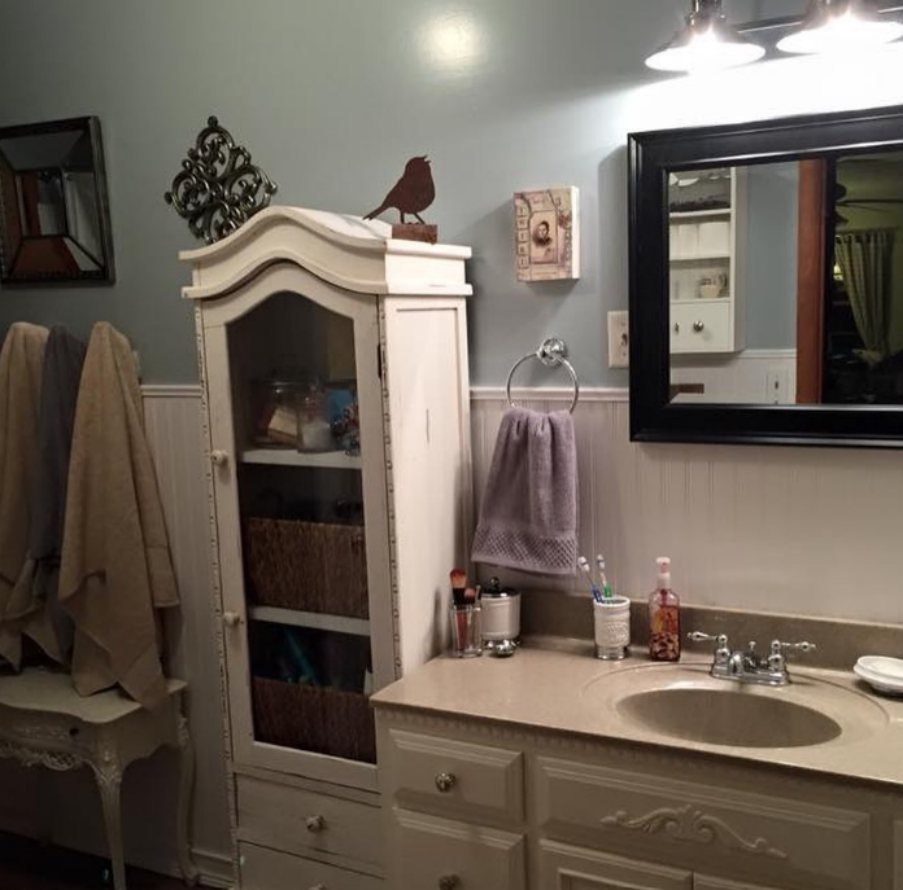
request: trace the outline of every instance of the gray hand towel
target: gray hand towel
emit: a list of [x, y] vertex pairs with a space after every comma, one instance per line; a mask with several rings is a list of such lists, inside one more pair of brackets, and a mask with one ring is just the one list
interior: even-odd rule
[[573, 576], [576, 571], [577, 545], [577, 463], [573, 419], [567, 411], [546, 414], [513, 407], [502, 418], [482, 505], [472, 553], [473, 561], [536, 573]]

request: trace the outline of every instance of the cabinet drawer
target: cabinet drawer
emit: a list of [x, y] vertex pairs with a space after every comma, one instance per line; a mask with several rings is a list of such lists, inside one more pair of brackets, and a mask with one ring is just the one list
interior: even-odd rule
[[406, 890], [431, 890], [448, 887], [457, 890], [525, 890], [525, 863], [524, 840], [522, 835], [455, 822], [397, 809], [393, 814], [394, 830], [391, 887]]
[[731, 329], [731, 307], [729, 302], [714, 302], [701, 299], [692, 303], [670, 304], [670, 333], [671, 351], [677, 353], [693, 353], [730, 352], [734, 351], [734, 342]]
[[374, 877], [249, 844], [239, 844], [241, 879], [241, 890], [309, 890], [381, 890], [385, 890], [385, 882]]
[[811, 881], [822, 890], [867, 890], [870, 886], [870, 820], [868, 814], [767, 796], [543, 757], [536, 762], [537, 820], [542, 832], [553, 838], [630, 853], [676, 865], [691, 863], [704, 854], [709, 872], [730, 876], [759, 877], [763, 885]]
[[325, 853], [349, 858], [365, 864], [380, 866], [384, 860], [383, 824], [378, 799], [374, 796], [374, 805], [319, 794], [288, 786], [281, 786], [254, 778], [241, 776], [237, 778], [238, 832], [240, 839], [295, 853]]
[[538, 887], [559, 890], [611, 890], [615, 888], [631, 888], [635, 890], [698, 890], [690, 871], [679, 870], [593, 851], [574, 848], [548, 841], [540, 841], [540, 875]]
[[519, 823], [523, 818], [523, 755], [519, 752], [481, 746], [392, 729], [388, 735], [388, 750], [380, 752], [393, 777], [397, 803], [403, 807], [431, 810], [475, 820], [501, 820]]

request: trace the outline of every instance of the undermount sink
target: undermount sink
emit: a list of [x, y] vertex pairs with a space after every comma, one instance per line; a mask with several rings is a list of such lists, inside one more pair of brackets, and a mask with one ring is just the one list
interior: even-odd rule
[[768, 695], [745, 695], [741, 690], [729, 687], [723, 690], [703, 688], [671, 688], [648, 691], [628, 696], [618, 703], [618, 710], [621, 715], [654, 731], [689, 741], [737, 747], [774, 748], [812, 746], [830, 741], [841, 735], [843, 728], [832, 718], [808, 707], [778, 697], [779, 693]]
[[792, 684], [779, 688], [729, 682], [709, 675], [709, 663], [686, 662], [673, 665], [630, 664], [598, 674], [583, 687], [582, 696], [585, 706], [615, 712], [627, 734], [650, 740], [671, 738], [693, 745], [708, 745], [723, 748], [773, 749], [810, 747], [827, 744], [847, 744], [865, 738], [887, 726], [887, 712], [869, 697], [827, 676], [818, 678], [817, 672], [795, 673]]

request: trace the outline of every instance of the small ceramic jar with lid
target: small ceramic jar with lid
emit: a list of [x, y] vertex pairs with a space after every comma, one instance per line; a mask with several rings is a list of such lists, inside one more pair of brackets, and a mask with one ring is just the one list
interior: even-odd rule
[[520, 641], [521, 597], [520, 592], [512, 588], [503, 588], [499, 579], [494, 577], [482, 589], [482, 634], [484, 647], [491, 655], [502, 657], [513, 655]]

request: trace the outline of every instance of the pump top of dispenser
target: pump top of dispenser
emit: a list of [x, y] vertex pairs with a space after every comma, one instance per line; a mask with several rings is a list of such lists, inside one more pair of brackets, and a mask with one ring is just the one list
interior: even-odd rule
[[670, 589], [671, 583], [671, 559], [668, 557], [659, 557], [656, 561], [658, 569], [658, 576], [657, 580], [659, 589], [665, 590]]

